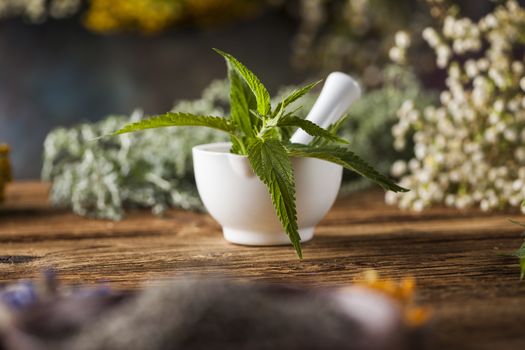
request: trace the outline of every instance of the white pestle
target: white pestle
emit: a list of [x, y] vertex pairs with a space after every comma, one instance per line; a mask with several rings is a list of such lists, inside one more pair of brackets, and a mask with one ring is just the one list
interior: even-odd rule
[[[323, 128], [327, 127], [341, 118], [352, 104], [361, 96], [361, 90], [357, 82], [350, 76], [341, 72], [333, 72], [327, 78], [319, 96], [306, 119], [314, 123]], [[307, 144], [311, 141], [313, 137], [302, 130], [297, 130], [292, 136], [290, 140], [292, 143]]]

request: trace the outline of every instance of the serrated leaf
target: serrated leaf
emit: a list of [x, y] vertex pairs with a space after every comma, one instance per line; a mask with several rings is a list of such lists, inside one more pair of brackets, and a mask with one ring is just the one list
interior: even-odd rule
[[289, 156], [308, 157], [321, 159], [338, 164], [363, 176], [376, 183], [385, 189], [395, 192], [407, 192], [408, 190], [396, 184], [391, 180], [377, 171], [370, 165], [358, 156], [346, 148], [338, 146], [328, 146], [314, 147], [307, 145], [295, 144], [291, 144], [286, 146]]
[[321, 82], [323, 81], [321, 80], [314, 82], [307, 85], [301, 88], [295, 90], [286, 97], [276, 106], [275, 111], [277, 113], [284, 109], [289, 105], [297, 100], [306, 94], [313, 88]]
[[295, 196], [295, 181], [291, 161], [284, 146], [277, 140], [271, 139], [266, 140], [254, 139], [252, 143], [248, 146], [248, 158], [255, 173], [268, 188], [276, 213], [299, 257], [302, 258], [302, 254], [298, 229]]
[[327, 130], [335, 134], [337, 134], [342, 126], [346, 123], [350, 116], [349, 114], [345, 114], [345, 115], [335, 122], [331, 124], [327, 127]]
[[[327, 130], [331, 133], [337, 135], [337, 134], [341, 127], [349, 118], [349, 114], [347, 114], [334, 123], [330, 124], [326, 129]], [[329, 144], [329, 140], [326, 139], [321, 137], [315, 136], [309, 144], [311, 146], [325, 146]], [[348, 140], [347, 143], [349, 143]]]
[[176, 126], [202, 126], [216, 129], [231, 133], [235, 132], [235, 127], [226, 119], [221, 117], [193, 115], [193, 114], [177, 112], [169, 112], [164, 114], [152, 117], [139, 121], [140, 122], [129, 123], [125, 125], [120, 129], [111, 134], [116, 135], [154, 128]]
[[277, 124], [277, 126], [281, 127], [290, 126], [294, 126], [298, 127], [302, 129], [310, 135], [316, 137], [324, 138], [331, 141], [341, 143], [347, 144], [349, 142], [341, 138], [325, 129], [322, 128], [316, 124], [308, 120], [304, 119], [294, 116], [287, 116], [282, 118], [281, 118]]
[[243, 79], [232, 65], [228, 62], [228, 76], [230, 84], [230, 118], [233, 123], [239, 126], [246, 136], [253, 136], [255, 132], [254, 127], [261, 123], [252, 115], [251, 116], [250, 110], [256, 108], [256, 102], [255, 97]]
[[237, 154], [243, 154], [241, 142], [237, 137], [232, 136], [230, 139], [231, 145], [230, 149], [230, 153]]
[[269, 112], [271, 107], [270, 102], [270, 96], [266, 88], [260, 81], [258, 77], [251, 71], [234, 57], [227, 53], [217, 49], [213, 49], [225, 58], [229, 64], [231, 64], [237, 71], [244, 80], [251, 90], [255, 97], [257, 102], [257, 110], [262, 116], [266, 116]]

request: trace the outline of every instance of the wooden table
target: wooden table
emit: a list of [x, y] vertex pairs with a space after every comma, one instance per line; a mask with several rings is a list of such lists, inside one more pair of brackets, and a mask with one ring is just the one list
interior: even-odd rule
[[318, 229], [314, 240], [304, 245], [304, 259], [299, 261], [290, 247], [273, 247], [251, 248], [229, 244], [222, 239], [220, 228], [208, 215], [176, 210], [170, 211], [165, 218], [154, 217], [148, 212], [134, 212], [121, 222], [92, 220], [76, 216], [68, 211], [51, 208], [47, 201], [48, 185], [36, 182], [24, 182], [8, 185], [7, 201], [0, 208], [0, 282], [35, 277], [46, 267], [55, 267], [65, 283], [93, 283], [108, 281], [117, 288], [136, 288], [145, 283], [171, 277], [179, 278], [188, 274], [217, 275], [240, 279], [273, 281], [318, 286], [338, 286], [350, 283], [355, 276], [367, 269], [377, 269], [383, 277], [396, 278], [414, 275], [418, 284], [418, 300], [434, 309], [434, 332], [436, 349], [525, 349], [525, 281], [520, 282], [517, 259], [503, 255], [514, 250], [521, 244], [520, 228], [508, 222], [507, 218], [524, 219], [521, 215], [507, 213], [489, 214], [478, 211], [460, 211], [442, 208], [431, 209], [420, 214], [403, 211], [384, 204], [382, 191], [368, 191], [339, 200]]

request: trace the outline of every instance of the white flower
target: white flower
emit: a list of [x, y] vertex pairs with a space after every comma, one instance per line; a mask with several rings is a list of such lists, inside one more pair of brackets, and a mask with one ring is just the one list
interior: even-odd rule
[[446, 16], [443, 23], [443, 33], [446, 37], [451, 38], [454, 36], [455, 28], [455, 18], [451, 16]]
[[520, 147], [516, 149], [514, 153], [515, 158], [521, 163], [525, 163], [525, 149], [524, 147]]
[[421, 160], [426, 156], [426, 147], [425, 145], [421, 143], [417, 143], [415, 146], [414, 151], [417, 158]]
[[450, 194], [445, 197], [445, 204], [448, 206], [453, 206], [455, 202], [455, 196]]
[[403, 175], [404, 175], [407, 170], [407, 166], [406, 162], [402, 160], [397, 160], [399, 161], [394, 162], [391, 168], [391, 174], [395, 177], [399, 177]]
[[449, 60], [451, 56], [451, 51], [449, 47], [445, 45], [441, 44], [436, 47], [437, 61], [437, 63], [438, 67], [443, 68], [447, 65]]
[[481, 199], [480, 206], [481, 210], [486, 212], [487, 211], [490, 209], [489, 201], [485, 199], [483, 199], [482, 201]]
[[403, 49], [405, 49], [409, 47], [411, 42], [410, 37], [407, 32], [403, 31], [398, 31], [395, 35], [395, 45]]
[[395, 204], [398, 199], [396, 193], [391, 191], [387, 191], [385, 195], [385, 202], [390, 205]]
[[503, 100], [499, 99], [494, 102], [494, 110], [498, 112], [502, 112], [504, 110], [505, 104]]
[[466, 61], [464, 67], [465, 67], [465, 71], [468, 77], [473, 78], [477, 75], [479, 71], [475, 60], [470, 59]]
[[476, 61], [477, 66], [478, 70], [483, 71], [481, 72], [489, 70], [490, 64], [488, 60], [484, 58], [481, 58]]
[[518, 141], [516, 140], [518, 139], [516, 130], [512, 129], [505, 129], [503, 133], [504, 137], [507, 141], [514, 142]]
[[518, 61], [514, 61], [511, 66], [512, 70], [515, 74], [520, 75], [522, 74], [524, 70], [524, 66], [522, 62]]
[[422, 200], [415, 200], [413, 204], [412, 209], [417, 212], [421, 212], [424, 208], [424, 204]]
[[452, 97], [451, 93], [448, 91], [442, 91], [440, 95], [440, 100], [443, 105], [447, 105], [451, 101]]
[[422, 113], [410, 102], [403, 103], [398, 112], [399, 121], [393, 129], [395, 147], [405, 146], [411, 134], [414, 156], [408, 162], [396, 163], [392, 166], [392, 172], [401, 176], [400, 184], [413, 190], [407, 195], [389, 196], [389, 202], [396, 202], [400, 207], [421, 210], [436, 203], [444, 203], [448, 206], [462, 208], [477, 205], [485, 211], [508, 206], [517, 206], [525, 197], [525, 76], [525, 64], [514, 55], [522, 50], [522, 30], [525, 26], [525, 11], [516, 1], [510, 0], [506, 5], [497, 7], [492, 14], [486, 16], [476, 23], [467, 18], [445, 17], [440, 33], [431, 27], [423, 30], [423, 37], [435, 51], [438, 66], [447, 70], [446, 87], [440, 94], [440, 104], [426, 107]]
[[496, 18], [493, 14], [488, 14], [484, 19], [485, 23], [489, 29], [492, 28], [496, 27], [498, 24], [498, 22]]
[[456, 64], [451, 64], [449, 68], [448, 73], [450, 77], [457, 79], [461, 77], [461, 71], [458, 65]]
[[520, 87], [524, 92], [525, 90], [525, 77], [521, 78], [519, 82], [520, 86]]
[[428, 27], [423, 30], [422, 35], [423, 37], [431, 47], [434, 47], [438, 45], [440, 41], [439, 37], [434, 29], [430, 27]]
[[405, 55], [404, 51], [400, 48], [396, 46], [393, 46], [389, 51], [389, 58], [395, 63], [401, 64], [404, 63], [405, 59]]

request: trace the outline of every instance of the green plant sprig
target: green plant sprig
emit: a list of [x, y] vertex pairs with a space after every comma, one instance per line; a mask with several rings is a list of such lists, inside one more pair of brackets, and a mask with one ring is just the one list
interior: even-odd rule
[[[525, 240], [524, 240], [519, 249], [518, 249], [510, 254], [510, 255], [515, 257], [518, 258], [520, 267], [520, 280], [523, 280], [525, 276]], [[509, 219], [510, 222], [514, 224], [518, 225], [524, 228], [525, 228], [525, 223], [523, 223], [513, 220]]]
[[[126, 124], [111, 135], [118, 135], [153, 128], [173, 126], [202, 126], [224, 131], [230, 135], [232, 153], [246, 156], [254, 172], [267, 187], [276, 213], [298, 256], [302, 259], [302, 253], [298, 229], [295, 196], [295, 179], [290, 157], [308, 157], [321, 159], [338, 164], [359, 174], [378, 184], [385, 189], [397, 192], [409, 191], [397, 185], [349, 150], [347, 141], [337, 136], [337, 130], [342, 122], [325, 129], [286, 110], [289, 105], [302, 97], [321, 81], [315, 82], [294, 91], [272, 109], [268, 91], [255, 74], [230, 54], [214, 49], [218, 53], [224, 57], [227, 63], [230, 86], [230, 113], [229, 118], [210, 116], [203, 116], [177, 112], [170, 112], [133, 123]], [[309, 145], [292, 144], [289, 140], [292, 133], [292, 128], [300, 128], [315, 138]]]

